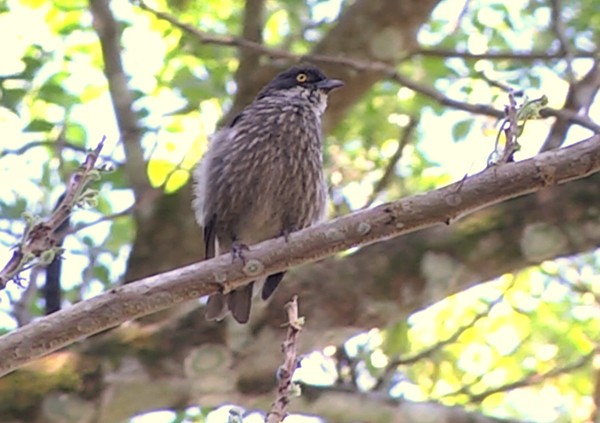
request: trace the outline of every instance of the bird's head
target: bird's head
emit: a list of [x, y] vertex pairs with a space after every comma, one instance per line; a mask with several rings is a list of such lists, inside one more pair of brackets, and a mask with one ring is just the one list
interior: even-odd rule
[[279, 74], [261, 90], [257, 97], [259, 99], [271, 95], [283, 94], [300, 95], [320, 101], [324, 99], [331, 91], [344, 85], [342, 81], [328, 78], [321, 70], [314, 66], [310, 65], [299, 65], [291, 68]]

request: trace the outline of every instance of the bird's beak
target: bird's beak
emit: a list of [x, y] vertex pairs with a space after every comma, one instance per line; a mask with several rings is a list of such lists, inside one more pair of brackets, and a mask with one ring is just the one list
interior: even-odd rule
[[332, 90], [343, 86], [344, 84], [345, 83], [340, 80], [332, 79], [326, 79], [322, 81], [320, 81], [316, 84], [317, 88], [322, 90], [328, 93]]

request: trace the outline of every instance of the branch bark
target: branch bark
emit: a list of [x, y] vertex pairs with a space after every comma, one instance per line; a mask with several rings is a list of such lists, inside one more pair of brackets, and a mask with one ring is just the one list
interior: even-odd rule
[[230, 256], [226, 255], [140, 280], [108, 292], [41, 319], [0, 338], [0, 375], [6, 374], [27, 362], [63, 347], [77, 340], [132, 319], [149, 314], [198, 297], [238, 288], [262, 275], [275, 273], [301, 264], [315, 261], [353, 247], [405, 234], [440, 223], [450, 223], [455, 219], [487, 206], [553, 185], [584, 177], [600, 170], [600, 134], [572, 146], [551, 152], [544, 153], [522, 162], [502, 164], [448, 186], [420, 195], [414, 196], [368, 210], [360, 211], [293, 234], [288, 242], [279, 238], [254, 245], [246, 255], [246, 264], [232, 263]]

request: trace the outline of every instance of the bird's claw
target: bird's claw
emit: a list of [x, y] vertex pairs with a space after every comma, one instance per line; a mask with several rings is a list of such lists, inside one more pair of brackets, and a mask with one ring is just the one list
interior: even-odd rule
[[241, 242], [235, 241], [232, 244], [231, 250], [232, 258], [232, 263], [234, 263], [236, 259], [237, 259], [241, 260], [244, 265], [246, 264], [246, 260], [243, 253], [245, 251], [249, 251], [249, 247]]
[[286, 243], [288, 243], [290, 239], [290, 236], [293, 231], [293, 229], [284, 229], [281, 234], [281, 236], [283, 236]]

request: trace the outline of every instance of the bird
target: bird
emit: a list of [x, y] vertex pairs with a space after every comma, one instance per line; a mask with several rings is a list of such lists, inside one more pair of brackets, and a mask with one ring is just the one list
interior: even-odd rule
[[[310, 226], [325, 219], [327, 205], [327, 187], [323, 172], [322, 147], [322, 116], [326, 108], [328, 96], [332, 91], [344, 85], [343, 81], [328, 78], [318, 67], [310, 64], [300, 64], [283, 71], [261, 89], [253, 101], [226, 125], [211, 135], [207, 150], [193, 171], [194, 187], [193, 208], [197, 222], [203, 228], [205, 260], [229, 252], [233, 258], [242, 257], [250, 245], [281, 236], [288, 240], [290, 233]], [[204, 315], [210, 320], [221, 320], [230, 312], [235, 320], [241, 324], [248, 322], [255, 283], [258, 292], [262, 283], [261, 297], [265, 301], [271, 296], [286, 272], [278, 272], [227, 293], [216, 293], [209, 297]]]

